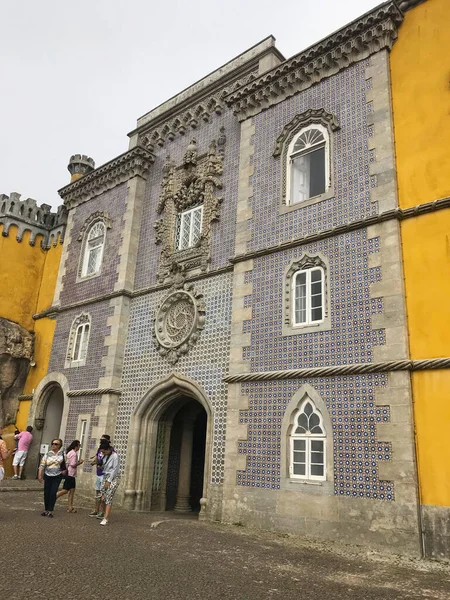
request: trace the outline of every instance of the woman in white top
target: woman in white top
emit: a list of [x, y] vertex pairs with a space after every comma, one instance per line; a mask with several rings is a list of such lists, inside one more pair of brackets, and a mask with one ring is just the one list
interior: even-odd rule
[[85, 461], [78, 459], [78, 452], [80, 449], [80, 440], [74, 440], [68, 447], [66, 451], [66, 457], [67, 475], [64, 482], [63, 488], [57, 492], [57, 498], [58, 498], [68, 493], [68, 508], [67, 512], [72, 513], [77, 513], [73, 506], [73, 503], [76, 485], [77, 467]]

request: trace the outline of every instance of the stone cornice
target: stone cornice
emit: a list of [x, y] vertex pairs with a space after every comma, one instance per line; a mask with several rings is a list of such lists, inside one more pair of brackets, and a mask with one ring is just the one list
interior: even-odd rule
[[390, 49], [396, 39], [398, 26], [403, 21], [403, 14], [394, 1], [390, 1], [383, 4], [314, 45], [291, 58], [244, 86], [229, 94], [225, 99], [226, 104], [231, 107], [241, 121], [299, 92], [382, 49]]
[[65, 205], [69, 210], [82, 203], [111, 189], [135, 176], [139, 176], [146, 179], [148, 174], [148, 170], [154, 159], [154, 155], [148, 150], [140, 146], [136, 147], [122, 154], [91, 172], [91, 173], [60, 189], [58, 192], [63, 200]]
[[[63, 306], [52, 306], [41, 312], [33, 315], [33, 319], [37, 320], [48, 317], [53, 318], [57, 316], [57, 314], [82, 307], [88, 305], [112, 299], [121, 296], [125, 296], [129, 298], [133, 298], [163, 290], [168, 289], [173, 285], [170, 282], [165, 284], [157, 284], [134, 291], [123, 289], [99, 296], [87, 299], [74, 303]], [[233, 272], [233, 266], [228, 266], [186, 277], [186, 282], [191, 282], [220, 275], [229, 272]]]
[[394, 219], [401, 220], [408, 219], [439, 210], [450, 208], [450, 197], [441, 199], [404, 209], [397, 208], [359, 220], [349, 223], [345, 223], [329, 229], [321, 231], [266, 247], [250, 252], [243, 253], [230, 258], [230, 262], [234, 264], [240, 262], [303, 245], [350, 232], [376, 224]]
[[377, 373], [401, 371], [417, 371], [422, 370], [445, 369], [450, 368], [450, 357], [433, 359], [388, 361], [380, 363], [374, 363], [347, 365], [307, 368], [288, 370], [246, 373], [242, 373], [234, 375], [228, 375], [222, 379], [227, 383], [234, 383], [260, 381], [270, 381], [292, 379], [321, 378], [325, 377], [346, 376]]

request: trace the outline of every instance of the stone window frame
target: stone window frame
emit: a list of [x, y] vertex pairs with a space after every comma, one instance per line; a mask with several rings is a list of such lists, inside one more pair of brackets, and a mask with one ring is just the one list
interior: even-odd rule
[[[285, 269], [283, 280], [283, 312], [282, 335], [287, 336], [311, 333], [319, 331], [326, 331], [331, 329], [330, 290], [330, 271], [328, 259], [323, 254], [319, 252], [312, 254], [304, 252], [299, 258], [292, 259]], [[319, 267], [323, 270], [323, 317], [322, 321], [314, 323], [302, 325], [294, 325], [293, 321], [294, 299], [294, 292], [293, 287], [295, 276], [298, 272], [303, 271]]]
[[[107, 233], [110, 228], [111, 230], [111, 220], [108, 214], [104, 212], [97, 211], [89, 216], [85, 221], [80, 231], [77, 239], [81, 244], [76, 282], [80, 282], [87, 281], [100, 276], [102, 272], [102, 268], [105, 255], [107, 240]], [[84, 266], [88, 256], [88, 240], [90, 232], [95, 225], [100, 222], [103, 223], [105, 230], [104, 239], [99, 269], [94, 273], [87, 275], [83, 275]]]
[[[281, 180], [280, 207], [280, 213], [284, 213], [303, 208], [330, 198], [334, 197], [335, 193], [334, 188], [334, 138], [333, 133], [339, 130], [340, 126], [337, 117], [322, 108], [320, 109], [310, 109], [295, 116], [283, 129], [276, 141], [273, 157], [280, 157]], [[291, 204], [287, 195], [289, 187], [290, 167], [290, 148], [294, 145], [297, 138], [305, 131], [315, 125], [320, 126], [327, 133], [326, 172], [328, 181], [326, 181], [327, 186], [325, 192], [302, 202]]]
[[[299, 479], [305, 481], [326, 481], [326, 466], [327, 450], [326, 443], [327, 431], [323, 422], [323, 418], [321, 412], [319, 411], [310, 397], [306, 395], [296, 413], [294, 413], [293, 426], [290, 435], [290, 479]], [[305, 471], [309, 471], [311, 467], [312, 463], [311, 455], [313, 451], [312, 450], [309, 442], [315, 441], [319, 441], [323, 443], [323, 454], [324, 458], [323, 471], [323, 475], [314, 475], [310, 473], [303, 475], [294, 473], [294, 452], [299, 450], [294, 450], [294, 445], [297, 440], [305, 442]], [[313, 412], [319, 419], [319, 425], [321, 429], [320, 433], [307, 432], [305, 433], [296, 433], [294, 429], [300, 415], [304, 413], [307, 404], [311, 405]]]
[[[331, 419], [326, 405], [320, 394], [309, 384], [303, 384], [292, 397], [286, 408], [282, 423], [281, 434], [280, 489], [320, 495], [334, 495], [334, 464], [333, 441], [333, 429]], [[290, 470], [291, 459], [290, 442], [295, 419], [300, 409], [308, 399], [320, 413], [326, 434], [325, 439], [325, 480], [295, 478], [291, 477]]]
[[[65, 364], [65, 368], [69, 368], [85, 366], [87, 359], [90, 337], [92, 329], [92, 323], [91, 314], [83, 312], [75, 318], [72, 322], [70, 330], [67, 348]], [[87, 323], [89, 326], [89, 330], [87, 334], [86, 347], [86, 353], [83, 359], [77, 360], [73, 359], [74, 348], [78, 330], [80, 326], [86, 325]]]

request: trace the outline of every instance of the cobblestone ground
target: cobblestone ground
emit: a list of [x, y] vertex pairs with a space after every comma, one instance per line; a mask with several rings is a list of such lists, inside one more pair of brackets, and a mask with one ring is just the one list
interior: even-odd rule
[[78, 509], [77, 514], [67, 514], [64, 500], [57, 507], [54, 520], [41, 517], [42, 492], [5, 492], [0, 494], [0, 598], [7, 600], [26, 599], [85, 600], [102, 598], [128, 600], [152, 599], [252, 600], [273, 599], [380, 600], [450, 599], [450, 568], [439, 564], [374, 555], [370, 557], [359, 555], [351, 549], [327, 544], [309, 543], [301, 539], [251, 531], [244, 528], [209, 524], [192, 519], [176, 519], [170, 513], [134, 514], [114, 510], [109, 526], [103, 528], [96, 519], [88, 518], [88, 509]]

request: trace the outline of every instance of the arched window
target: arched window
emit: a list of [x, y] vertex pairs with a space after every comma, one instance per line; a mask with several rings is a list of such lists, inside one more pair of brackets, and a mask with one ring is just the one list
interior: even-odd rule
[[293, 311], [292, 318], [292, 322], [293, 326], [302, 326], [320, 323], [324, 320], [325, 307], [324, 286], [324, 269], [319, 266], [311, 268], [297, 271], [292, 278], [292, 292], [293, 300], [292, 307]]
[[290, 204], [296, 204], [321, 195], [328, 189], [330, 177], [329, 172], [329, 138], [327, 129], [321, 124], [313, 124], [303, 128], [292, 140], [287, 151], [287, 197]]
[[86, 277], [92, 276], [98, 273], [101, 267], [105, 242], [106, 228], [103, 221], [97, 221], [92, 225], [88, 231], [85, 239], [85, 243], [83, 261], [81, 276]]
[[181, 250], [193, 247], [197, 244], [200, 239], [202, 230], [203, 205], [201, 205], [185, 211], [178, 214], [177, 221], [177, 225], [175, 241], [175, 250]]
[[321, 413], [315, 406], [313, 401], [307, 396], [294, 418], [294, 421], [290, 438], [290, 465], [289, 469], [291, 478], [323, 481], [326, 480], [326, 433]]
[[84, 366], [86, 363], [88, 348], [91, 325], [91, 319], [90, 315], [86, 313], [82, 313], [76, 317], [72, 323], [69, 336], [65, 367], [68, 368], [76, 366]]

